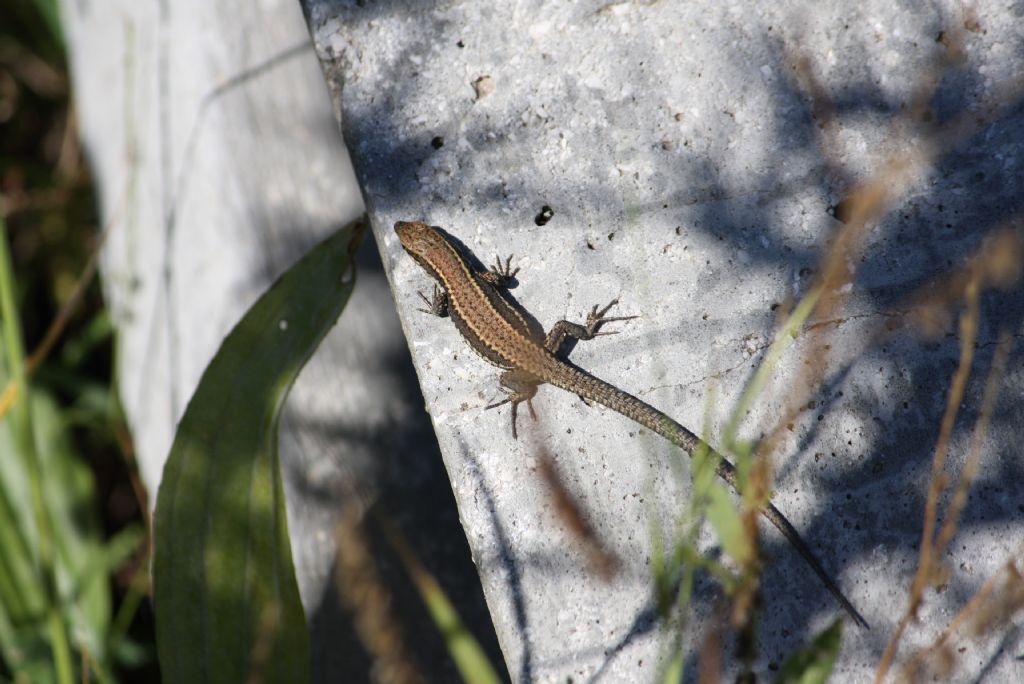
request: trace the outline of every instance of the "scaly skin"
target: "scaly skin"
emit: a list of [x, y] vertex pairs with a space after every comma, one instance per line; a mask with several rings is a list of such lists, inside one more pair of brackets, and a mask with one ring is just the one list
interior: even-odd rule
[[[513, 438], [516, 434], [517, 405], [525, 401], [533, 415], [531, 400], [540, 384], [551, 384], [615, 411], [660, 435], [692, 456], [697, 449], [704, 448], [718, 461], [716, 473], [735, 490], [737, 483], [735, 466], [682, 425], [647, 403], [563, 361], [556, 355], [567, 336], [586, 341], [600, 334], [599, 329], [603, 323], [626, 319], [604, 317], [614, 302], [599, 311], [595, 306], [588, 316], [586, 326], [560, 320], [545, 337], [504, 295], [503, 288], [518, 270], [509, 272], [510, 259], [486, 272], [475, 271], [457, 247], [438, 229], [421, 222], [397, 222], [394, 227], [403, 247], [437, 282], [432, 300], [420, 295], [430, 307], [429, 313], [451, 317], [457, 328], [472, 348], [486, 360], [506, 371], [501, 377], [501, 383], [509, 398], [488, 407], [511, 403]], [[861, 627], [868, 628], [868, 624], [845, 597], [789, 521], [772, 503], [760, 511], [789, 541], [853, 620]]]

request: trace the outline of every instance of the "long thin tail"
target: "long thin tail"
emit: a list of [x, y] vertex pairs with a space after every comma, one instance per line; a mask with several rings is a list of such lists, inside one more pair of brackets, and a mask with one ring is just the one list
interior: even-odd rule
[[[782, 513], [770, 502], [760, 510], [761, 514], [775, 526], [798, 552], [819, 578], [827, 589], [853, 620], [861, 627], [869, 630], [870, 626], [845, 596], [821, 564], [794, 527]], [[715, 455], [719, 463], [716, 473], [736, 491], [737, 487], [735, 467], [722, 456], [708, 446], [709, 452]]]
[[[599, 403], [650, 429], [684, 450], [692, 457], [697, 448], [706, 448], [718, 461], [716, 473], [738, 493], [735, 467], [723, 456], [686, 428], [665, 414], [635, 397], [567, 363], [572, 382], [559, 382], [560, 376], [549, 382], [581, 396], [585, 399]], [[871, 629], [866, 621], [847, 599], [790, 522], [773, 504], [769, 503], [761, 509], [762, 515], [776, 527], [803, 558], [840, 605], [861, 628]]]

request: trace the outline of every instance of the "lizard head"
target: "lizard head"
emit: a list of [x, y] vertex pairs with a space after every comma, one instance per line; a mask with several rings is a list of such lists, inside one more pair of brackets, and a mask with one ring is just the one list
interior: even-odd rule
[[410, 222], [400, 221], [395, 223], [394, 228], [404, 249], [422, 266], [432, 273], [436, 273], [436, 269], [432, 266], [433, 257], [441, 251], [450, 251], [444, 237], [434, 228], [422, 222]]

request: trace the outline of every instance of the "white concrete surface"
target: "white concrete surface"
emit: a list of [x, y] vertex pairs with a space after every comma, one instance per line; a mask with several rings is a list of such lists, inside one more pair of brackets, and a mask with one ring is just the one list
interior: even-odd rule
[[[427, 277], [401, 250], [390, 226], [397, 220], [423, 220], [445, 227], [489, 264], [493, 254], [515, 254], [522, 269], [514, 296], [546, 326], [561, 318], [580, 320], [591, 306], [619, 297], [621, 312], [641, 317], [618, 327], [622, 334], [577, 345], [573, 361], [700, 430], [708, 411], [710, 435], [717, 436], [773, 337], [776, 306], [802, 295], [837, 223], [830, 212], [847, 188], [918, 142], [924, 130], [894, 126], [944, 49], [941, 32], [963, 34], [967, 61], [944, 74], [932, 103], [938, 122], [968, 111], [979, 129], [919, 177], [867, 237], [846, 306], [828, 325], [834, 350], [827, 376], [784, 440], [777, 462], [776, 500], [874, 627], [869, 633], [848, 626], [834, 681], [864, 681], [871, 676], [904, 606], [916, 559], [932, 451], [958, 352], [956, 333], [928, 342], [901, 328], [906, 298], [928, 279], [941, 276], [978, 248], [983, 237], [1020, 209], [1024, 159], [1020, 107], [1001, 110], [991, 102], [1022, 69], [1020, 8], [997, 2], [978, 2], [975, 20], [959, 4], [639, 2], [331, 2], [303, 2], [385, 261], [508, 668], [514, 681], [653, 681], [663, 659], [665, 635], [652, 616], [651, 528], [671, 524], [686, 500], [690, 472], [673, 449], [621, 417], [548, 387], [534, 401], [544, 417], [510, 440], [507, 409], [482, 411], [497, 394], [497, 371], [472, 354], [450, 324], [417, 313]], [[936, 636], [987, 578], [1018, 550], [1024, 526], [1020, 436], [1022, 375], [1019, 350], [1011, 359], [974, 495], [946, 560], [953, 573], [941, 592], [929, 592], [918, 623], [907, 634], [897, 662]], [[786, 655], [840, 613], [828, 595], [776, 533], [765, 529], [764, 623], [756, 671], [769, 678]], [[535, 468], [540, 446], [550, 453], [625, 569], [608, 585], [593, 578], [554, 512]], [[949, 473], [958, 474], [999, 329], [1021, 339], [1022, 299], [1018, 291], [985, 295], [975, 375], [950, 452]], [[1024, 679], [1018, 627], [964, 645], [954, 681]], [[836, 140], [829, 153], [844, 175], [826, 163], [807, 96], [796, 85], [792, 67], [797, 50], [808, 56], [836, 107]], [[743, 436], [756, 439], [781, 414], [801, 367], [802, 335], [744, 424]], [[699, 644], [719, 592], [705, 577], [684, 643]], [[534, 221], [545, 205], [554, 210], [546, 226]], [[702, 549], [716, 554], [712, 535], [703, 535]], [[688, 672], [694, 673], [696, 646], [688, 646]]]

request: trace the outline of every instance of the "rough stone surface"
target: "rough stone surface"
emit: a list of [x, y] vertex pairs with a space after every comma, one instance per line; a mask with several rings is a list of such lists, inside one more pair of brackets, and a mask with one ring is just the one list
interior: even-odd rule
[[[423, 220], [445, 227], [489, 264], [493, 254], [516, 254], [520, 285], [512, 293], [543, 324], [582, 318], [591, 306], [619, 298], [619, 312], [640, 317], [617, 327], [622, 333], [577, 346], [573, 362], [717, 438], [775, 335], [777, 312], [807, 293], [829, 239], [838, 233], [835, 206], [851, 186], [918, 149], [928, 129], [905, 119], [915, 97], [938, 72], [931, 119], [940, 125], [963, 115], [973, 125], [910, 182], [848, 260], [856, 275], [843, 310], [811, 322], [830, 336], [825, 381], [806, 397], [798, 392], [810, 335], [801, 333], [744, 421], [741, 436], [755, 439], [777, 422], [791, 399], [802, 405], [776, 455], [776, 500], [873, 626], [870, 633], [846, 626], [836, 681], [868, 680], [903, 611], [917, 558], [932, 453], [960, 348], [955, 324], [936, 339], [923, 339], [906, 325], [907, 299], [924, 283], [951, 273], [1021, 207], [1024, 154], [1019, 98], [1005, 88], [1022, 70], [1021, 4], [985, 2], [966, 15], [959, 4], [638, 2], [350, 2], [305, 0], [304, 6], [368, 206], [509, 670], [516, 681], [652, 681], [662, 665], [670, 637], [657, 620], [652, 585], [653, 537], [668, 539], [688, 500], [689, 466], [661, 440], [618, 416], [548, 387], [534, 400], [542, 418], [510, 440], [507, 408], [483, 412], [496, 395], [496, 371], [471, 354], [450, 324], [417, 313], [427, 278], [401, 250], [390, 226], [397, 220]], [[1024, 376], [1017, 350], [1010, 358], [971, 499], [945, 561], [952, 572], [939, 592], [929, 591], [918, 623], [906, 635], [896, 663], [932, 641], [984, 582], [1021, 548], [1024, 502], [1019, 444]], [[777, 533], [764, 529], [763, 622], [755, 670], [771, 678], [784, 657], [839, 614], [836, 605]], [[946, 471], [954, 478], [962, 469], [997, 337], [1005, 329], [1019, 344], [1024, 301], [1017, 290], [985, 292], [973, 373], [951, 443]], [[597, 581], [558, 515], [537, 471], [540, 450], [549, 452], [597, 531], [625, 565], [611, 583]], [[1023, 677], [1019, 627], [996, 630], [954, 652], [958, 680], [1014, 681]], [[723, 592], [702, 576], [682, 643], [701, 644]], [[824, 128], [793, 68], [805, 55], [834, 106], [834, 125]], [[963, 40], [964, 63], [944, 71], [935, 67], [954, 40]], [[687, 647], [686, 671], [695, 673], [699, 646]], [[705, 532], [700, 547], [717, 556], [714, 536]], [[728, 675], [738, 668], [732, 644], [726, 644]]]

